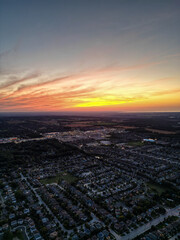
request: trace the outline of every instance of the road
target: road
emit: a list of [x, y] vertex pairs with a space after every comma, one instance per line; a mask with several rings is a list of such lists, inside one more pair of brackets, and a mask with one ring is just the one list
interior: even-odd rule
[[48, 206], [42, 199], [38, 193], [37, 193], [36, 189], [32, 187], [30, 183], [28, 181], [26, 177], [23, 177], [25, 176], [21, 173], [20, 172], [21, 178], [21, 179], [26, 181], [27, 184], [30, 188], [35, 194], [35, 195], [38, 199], [40, 205], [44, 205], [46, 209], [54, 218], [54, 220], [56, 224], [58, 223], [62, 230], [68, 233], [69, 235], [72, 231], [73, 230], [69, 230], [65, 229], [61, 222], [60, 222]]
[[[94, 213], [91, 213], [92, 220], [87, 223], [89, 224], [93, 224], [94, 222], [98, 222], [102, 224], [103, 225], [105, 224], [101, 221], [99, 219]], [[63, 191], [65, 191], [64, 188], [59, 185], [55, 183], [54, 185], [55, 185], [60, 189]], [[81, 227], [82, 226], [78, 226], [77, 229], [80, 229]]]
[[173, 216], [171, 215], [177, 216], [179, 215], [180, 207], [180, 205], [176, 207], [171, 209], [167, 209], [167, 210], [166, 214], [162, 215], [159, 217], [146, 224], [145, 224], [134, 230], [124, 236], [121, 236], [117, 234], [112, 230], [110, 230], [111, 232], [117, 240], [129, 240], [134, 238], [150, 229], [153, 225], [156, 225], [163, 221], [165, 221], [163, 220], [169, 216]]
[[[179, 239], [180, 237], [180, 234], [179, 233], [169, 239], [170, 240], [174, 240]], [[178, 237], [179, 237], [179, 238], [178, 238]]]
[[21, 231], [22, 233], [23, 231], [23, 235], [25, 240], [29, 240], [31, 238], [29, 238], [26, 230], [26, 226], [25, 226], [21, 225], [23, 226], [18, 226], [14, 228], [13, 229], [13, 230], [17, 230], [17, 229]]

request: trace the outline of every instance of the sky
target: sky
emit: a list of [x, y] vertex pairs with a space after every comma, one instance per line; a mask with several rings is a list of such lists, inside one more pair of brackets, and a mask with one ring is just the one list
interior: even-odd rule
[[180, 0], [30, 0], [0, 0], [0, 112], [65, 111], [156, 111], [180, 111]]

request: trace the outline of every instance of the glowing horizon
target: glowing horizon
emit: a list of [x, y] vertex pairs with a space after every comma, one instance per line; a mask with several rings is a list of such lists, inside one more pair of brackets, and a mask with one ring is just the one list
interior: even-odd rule
[[[38, 1], [43, 4], [36, 4], [36, 1], [29, 2], [20, 0], [17, 5], [11, 1], [2, 1], [2, 16], [3, 24], [1, 24], [2, 42], [0, 46], [0, 77], [0, 112], [63, 111], [180, 111], [180, 76], [179, 69], [180, 58], [179, 45], [180, 35], [178, 29], [180, 17], [178, 6], [178, 1], [164, 1], [145, 3], [138, 1], [105, 1], [101, 4], [94, 1], [86, 4], [80, 0], [75, 5], [72, 0], [70, 6], [63, 0], [61, 5], [58, 1]], [[131, 15], [127, 17], [129, 10]]]

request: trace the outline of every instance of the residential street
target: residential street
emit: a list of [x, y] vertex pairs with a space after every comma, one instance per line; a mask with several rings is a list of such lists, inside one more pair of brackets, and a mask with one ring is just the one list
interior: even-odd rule
[[49, 213], [52, 215], [53, 215], [55, 223], [58, 223], [63, 231], [69, 232], [67, 233], [69, 234], [73, 231], [71, 230], [66, 230], [59, 220], [57, 218], [53, 213], [49, 207], [47, 205], [42, 199], [36, 191], [36, 189], [32, 187], [30, 183], [28, 181], [26, 177], [24, 177], [24, 176], [21, 172], [20, 174], [22, 179], [24, 179], [29, 187], [30, 187], [32, 191], [34, 191], [37, 198], [38, 198], [39, 202], [40, 205], [44, 205]]
[[145, 232], [150, 229], [153, 225], [156, 225], [163, 221], [163, 220], [169, 216], [176, 215], [174, 216], [178, 216], [179, 215], [180, 207], [180, 206], [178, 206], [176, 207], [171, 209], [167, 209], [167, 210], [166, 214], [159, 217], [146, 224], [143, 225], [136, 229], [132, 231], [128, 234], [124, 236], [120, 236], [114, 232], [115, 231], [110, 230], [113, 235], [114, 235], [117, 240], [128, 240], [132, 239], [141, 234]]

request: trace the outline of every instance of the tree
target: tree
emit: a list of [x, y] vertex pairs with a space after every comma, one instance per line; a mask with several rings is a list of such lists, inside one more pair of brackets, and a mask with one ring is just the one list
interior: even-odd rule
[[21, 190], [17, 190], [15, 193], [15, 196], [18, 201], [23, 201], [25, 197], [22, 191]]
[[4, 232], [2, 240], [12, 240], [13, 239], [13, 235], [11, 231], [10, 233], [9, 229], [8, 231]]

